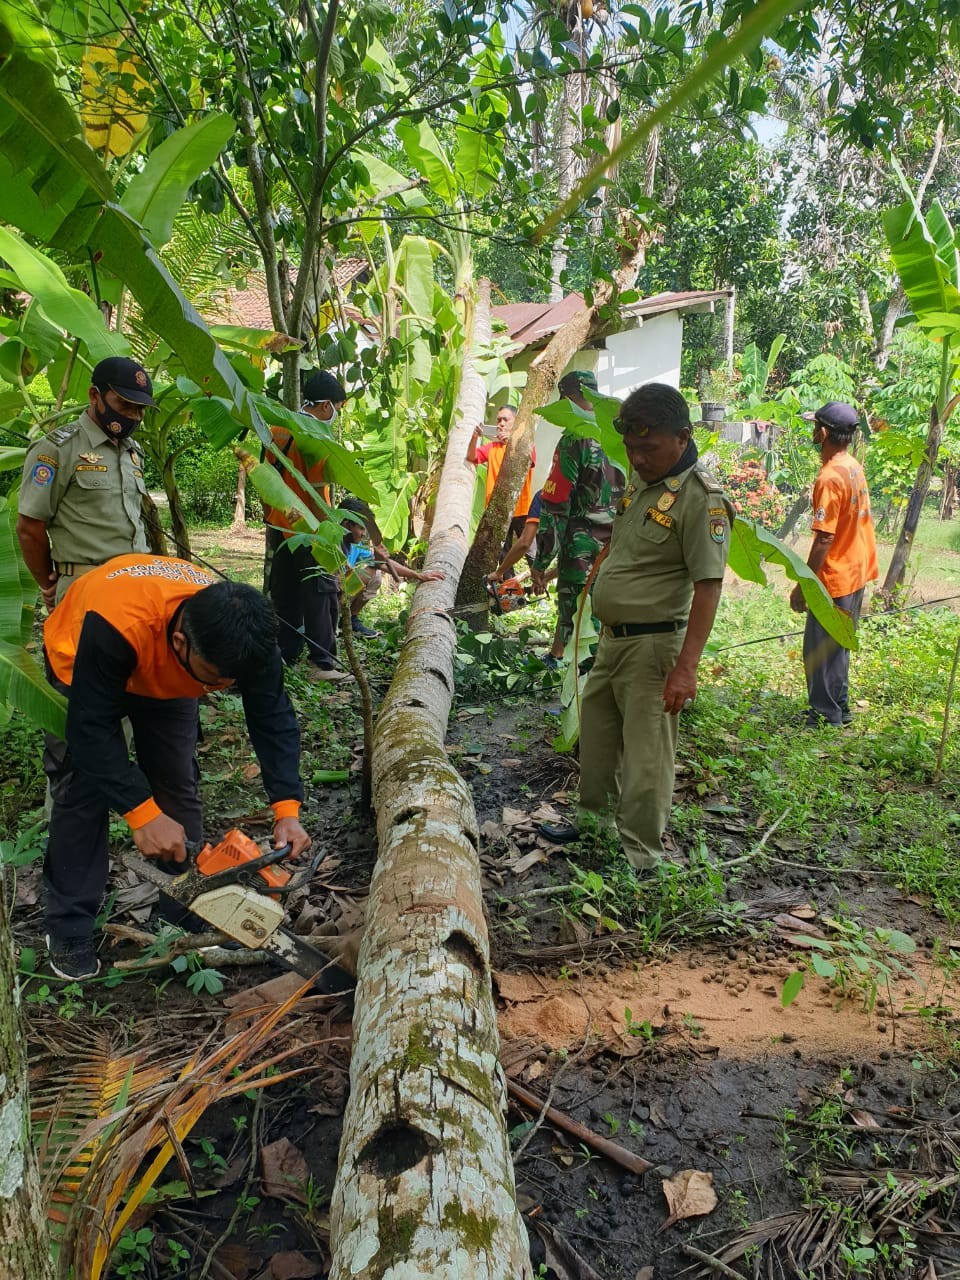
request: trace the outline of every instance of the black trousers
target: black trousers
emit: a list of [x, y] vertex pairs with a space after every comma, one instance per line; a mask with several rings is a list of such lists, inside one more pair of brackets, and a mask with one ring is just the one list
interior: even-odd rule
[[[74, 760], [66, 743], [48, 734], [45, 741], [44, 768], [50, 784], [52, 807], [44, 869], [46, 931], [61, 938], [90, 937], [105, 889], [109, 869], [108, 846], [110, 808], [98, 786], [83, 770], [81, 761]], [[195, 755], [198, 729], [198, 702], [189, 698], [161, 700], [127, 694], [122, 709], [131, 722], [137, 761], [150, 782], [154, 798], [163, 812], [183, 825], [188, 840], [199, 841], [203, 830], [198, 768]], [[69, 694], [65, 686], [53, 680], [59, 691]]]
[[267, 528], [267, 544], [273, 553], [270, 571], [269, 594], [280, 621], [278, 641], [282, 659], [288, 665], [295, 663], [306, 644], [308, 651], [308, 660], [320, 667], [328, 669], [334, 666], [336, 658], [340, 587], [336, 578], [321, 571], [306, 545], [290, 550], [288, 542], [278, 530]]
[[[803, 658], [808, 690], [809, 709], [808, 723], [814, 726], [825, 721], [834, 725], [842, 725], [845, 717], [849, 718], [849, 674], [850, 650], [839, 645], [824, 629], [812, 614], [808, 612], [803, 641]], [[855, 626], [859, 620], [865, 588], [857, 592], [834, 599], [835, 606], [851, 615]]]

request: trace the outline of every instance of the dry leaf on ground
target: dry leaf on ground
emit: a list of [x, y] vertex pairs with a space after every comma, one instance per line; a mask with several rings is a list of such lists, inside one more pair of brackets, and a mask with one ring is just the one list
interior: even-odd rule
[[321, 1275], [323, 1270], [319, 1263], [312, 1262], [303, 1254], [298, 1251], [286, 1251], [273, 1255], [266, 1269], [258, 1274], [257, 1280], [310, 1280]]
[[669, 1211], [668, 1216], [659, 1228], [661, 1232], [681, 1220], [704, 1215], [713, 1211], [719, 1202], [713, 1186], [713, 1173], [691, 1169], [681, 1171], [672, 1178], [663, 1180], [662, 1187]]
[[636, 1273], [635, 1280], [654, 1280], [654, 1267], [650, 1266], [643, 1267]]
[[284, 1137], [260, 1149], [263, 1195], [285, 1200], [304, 1200], [304, 1188], [309, 1179], [309, 1171], [302, 1153], [290, 1140]]
[[543, 1241], [547, 1266], [553, 1270], [559, 1280], [600, 1280], [600, 1276], [580, 1254], [576, 1251], [566, 1238], [548, 1224], [539, 1219], [527, 1220]]
[[872, 1114], [864, 1110], [858, 1109], [854, 1109], [850, 1111], [850, 1116], [856, 1126], [864, 1128], [875, 1129], [880, 1128], [879, 1122]]
[[237, 1243], [228, 1243], [218, 1249], [215, 1256], [216, 1261], [233, 1280], [248, 1280], [258, 1262], [257, 1258], [247, 1246]]

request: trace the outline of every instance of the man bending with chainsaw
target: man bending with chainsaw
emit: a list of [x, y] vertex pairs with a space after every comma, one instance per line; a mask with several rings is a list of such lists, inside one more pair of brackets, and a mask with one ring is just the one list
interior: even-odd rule
[[[78, 981], [99, 973], [93, 927], [107, 881], [109, 813], [114, 809], [125, 817], [138, 851], [146, 857], [185, 863], [187, 841], [201, 840], [202, 816], [195, 751], [198, 725], [197, 700], [202, 694], [236, 685], [275, 821], [273, 837], [277, 847], [290, 843], [294, 858], [311, 843], [298, 818], [303, 791], [299, 775], [299, 727], [284, 686], [273, 607], [251, 586], [219, 580], [186, 561], [136, 554], [115, 558], [76, 580], [44, 625], [44, 644], [50, 682], [68, 697], [65, 742], [48, 735], [44, 759], [53, 801], [44, 871], [46, 940], [52, 969], [62, 977]], [[129, 759], [121, 723], [126, 715], [132, 722], [137, 764]]]

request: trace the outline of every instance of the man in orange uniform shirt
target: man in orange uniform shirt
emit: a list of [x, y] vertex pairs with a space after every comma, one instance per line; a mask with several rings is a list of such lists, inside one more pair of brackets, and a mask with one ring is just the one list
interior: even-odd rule
[[[495, 439], [484, 445], [478, 445], [483, 429], [480, 425], [475, 428], [468, 446], [466, 458], [469, 463], [476, 465], [485, 464], [487, 468], [485, 483], [485, 506], [489, 504], [504, 458], [507, 444], [515, 424], [517, 410], [511, 406], [505, 406], [498, 411], [496, 419], [497, 433]], [[533, 473], [536, 462], [536, 452], [534, 448], [531, 453], [531, 462], [515, 507], [501, 553], [501, 559], [505, 556], [513, 541], [521, 535], [531, 506]]]
[[[831, 401], [813, 414], [813, 444], [819, 449], [823, 465], [813, 488], [813, 542], [807, 562], [839, 609], [851, 615], [855, 626], [860, 615], [866, 585], [879, 576], [874, 527], [864, 469], [848, 450], [859, 427], [859, 415], [851, 405]], [[803, 643], [803, 656], [809, 697], [808, 726], [813, 728], [826, 723], [839, 726], [851, 722], [848, 681], [850, 652], [831, 638], [812, 614], [808, 614]], [[790, 603], [794, 612], [803, 613], [806, 607], [799, 584], [791, 592]]]
[[[181, 864], [186, 858], [185, 841], [202, 838], [202, 817], [195, 752], [197, 736], [197, 699], [206, 692], [236, 685], [273, 813], [275, 846], [291, 843], [294, 857], [311, 843], [298, 818], [303, 791], [299, 773], [299, 728], [285, 689], [273, 607], [251, 586], [219, 580], [186, 561], [136, 554], [115, 558], [77, 579], [44, 624], [44, 647], [51, 681], [68, 699], [65, 742], [48, 734], [44, 762], [53, 801], [44, 871], [45, 916], [51, 967], [61, 976], [77, 982], [100, 971], [94, 941], [94, 922], [108, 878], [108, 817], [112, 809], [124, 815], [140, 854]], [[131, 720], [137, 763], [130, 761], [122, 727], [124, 716]]]

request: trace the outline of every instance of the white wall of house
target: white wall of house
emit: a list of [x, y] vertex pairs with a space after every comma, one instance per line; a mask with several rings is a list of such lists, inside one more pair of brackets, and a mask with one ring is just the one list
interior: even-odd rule
[[[679, 388], [683, 325], [680, 312], [670, 312], [647, 319], [641, 324], [605, 338], [603, 348], [583, 348], [570, 362], [568, 369], [585, 369], [595, 372], [600, 393], [624, 398], [634, 387], [656, 380]], [[554, 450], [561, 434], [559, 428], [538, 418], [535, 435], [537, 461], [534, 472], [534, 490], [542, 486], [550, 467]], [[510, 362], [514, 370], [527, 370], [535, 353], [526, 349]]]

